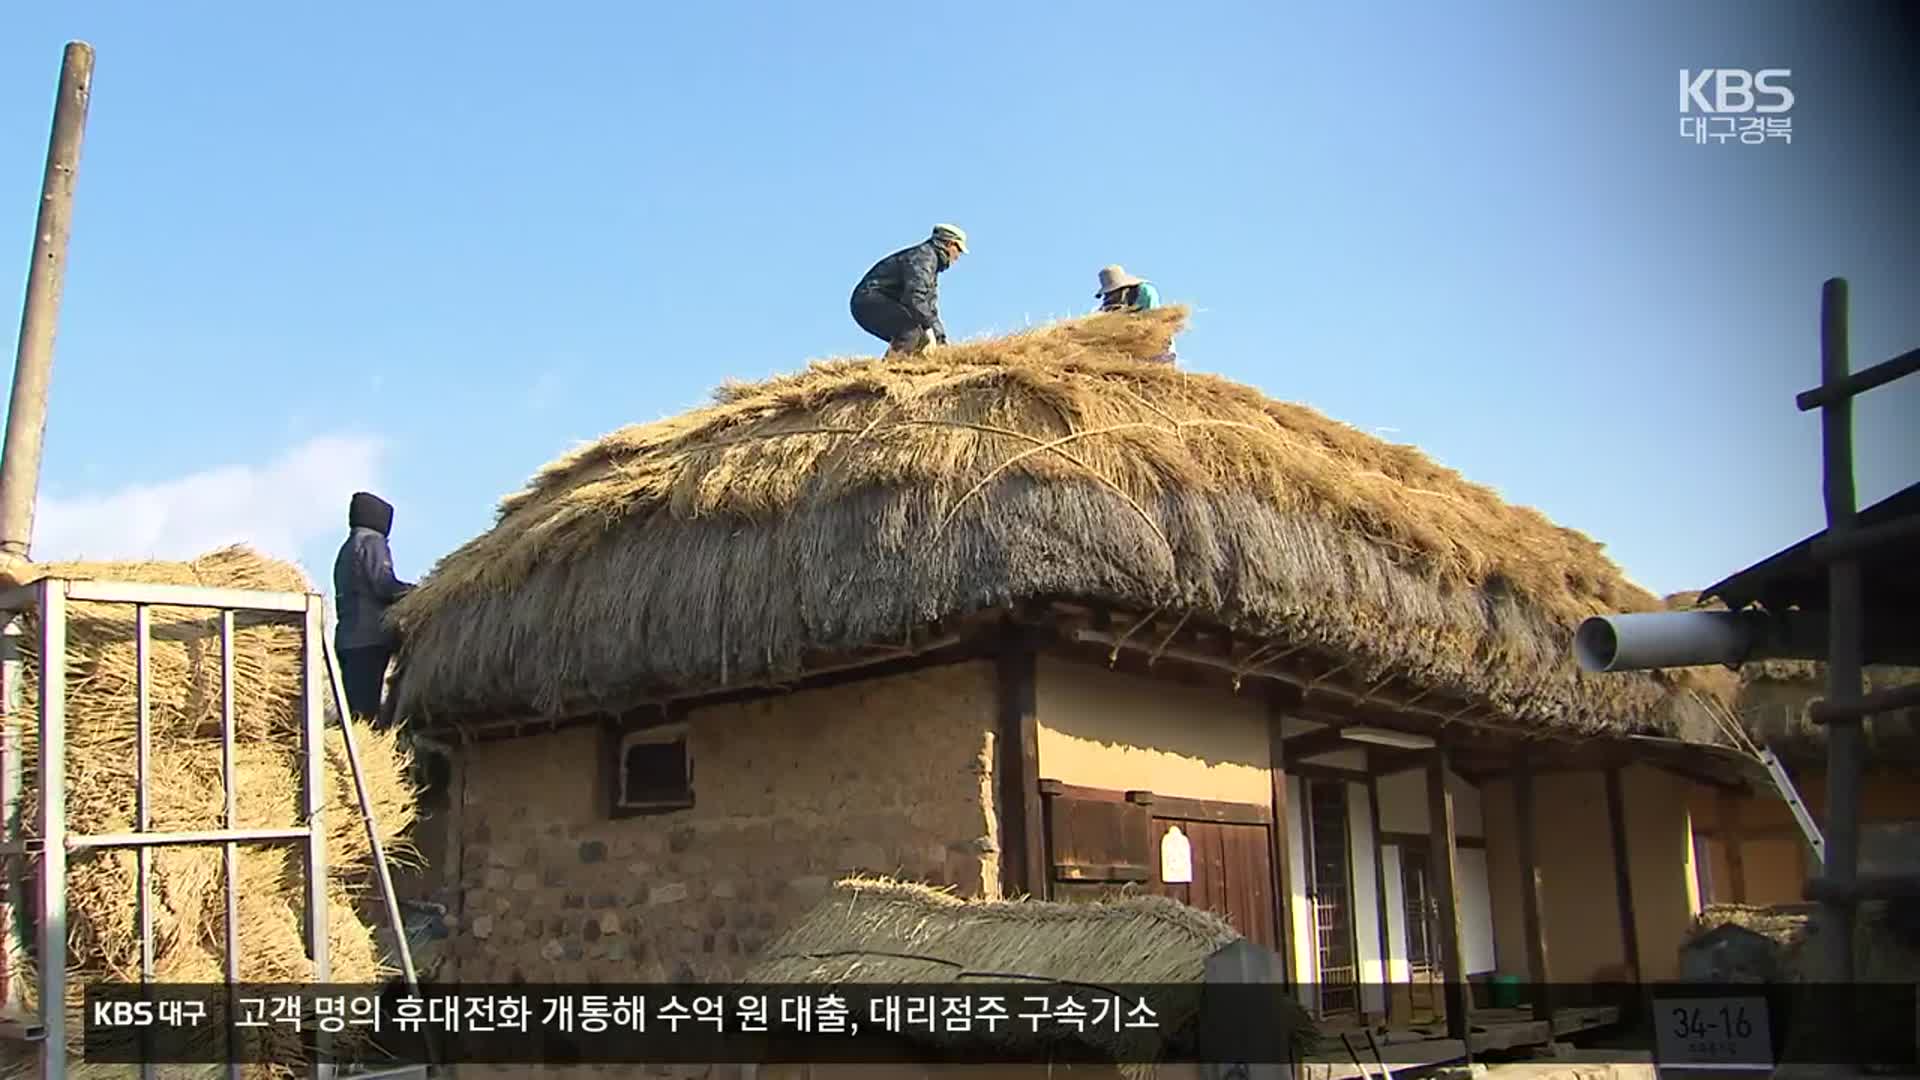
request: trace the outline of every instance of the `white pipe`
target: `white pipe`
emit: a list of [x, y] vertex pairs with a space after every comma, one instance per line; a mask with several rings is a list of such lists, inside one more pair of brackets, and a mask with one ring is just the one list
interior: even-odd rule
[[1723, 664], [1737, 665], [1747, 660], [1762, 631], [1753, 614], [1709, 611], [1623, 614], [1590, 617], [1579, 626], [1573, 645], [1577, 661], [1584, 670], [1593, 673]]

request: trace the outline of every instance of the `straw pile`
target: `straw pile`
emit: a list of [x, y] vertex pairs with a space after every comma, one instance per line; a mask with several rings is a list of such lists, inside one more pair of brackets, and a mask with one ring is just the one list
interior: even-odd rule
[[[157, 607], [151, 610], [149, 810], [152, 830], [212, 829], [225, 826], [221, 762], [221, 652], [218, 614], [204, 609]], [[135, 830], [136, 704], [134, 608], [129, 604], [69, 604], [66, 780], [69, 831], [85, 835]], [[288, 827], [300, 824], [302, 687], [299, 625], [251, 625], [239, 614], [234, 635], [236, 827]], [[156, 978], [167, 983], [219, 983], [225, 973], [225, 877], [220, 847], [158, 848], [151, 863]], [[388, 973], [360, 905], [373, 886], [371, 854], [336, 715], [328, 692], [326, 801], [330, 983], [371, 983]], [[73, 855], [70, 861], [70, 1031], [78, 1036], [79, 991], [86, 982], [139, 980], [136, 856], [125, 850]], [[244, 982], [304, 983], [314, 976], [304, 946], [302, 845], [241, 845], [238, 860], [239, 975]], [[311, 587], [297, 568], [235, 546], [187, 562], [48, 564], [46, 576], [304, 592]], [[355, 725], [356, 744], [385, 849], [405, 859], [413, 855], [403, 839], [415, 819], [415, 796], [406, 753], [394, 735]], [[38, 618], [28, 616], [23, 639], [27, 717], [37, 708]], [[38, 754], [37, 729], [25, 723], [27, 783], [21, 818], [31, 830], [38, 804], [32, 770]]]
[[1419, 452], [1228, 380], [1150, 362], [1185, 325], [1187, 310], [1176, 307], [1141, 314], [1095, 315], [900, 360], [824, 360], [797, 374], [723, 387], [709, 407], [617, 431], [551, 464], [501, 506], [496, 526], [444, 559], [392, 612], [406, 639], [396, 686], [402, 715], [567, 713], [628, 708], [662, 694], [793, 678], [812, 656], [900, 642], [933, 622], [1035, 599], [1071, 599], [1213, 625], [1290, 652], [1306, 647], [1358, 686], [1396, 679], [1416, 691], [1457, 695], [1519, 725], [1587, 732], [1680, 728], [1673, 678], [1662, 674], [1585, 675], [1570, 659], [1573, 627], [1596, 612], [1657, 610], [1659, 600], [1633, 585], [1595, 542], [1458, 475]]
[[[1242, 936], [1218, 916], [1164, 897], [1147, 895], [1089, 903], [963, 899], [948, 890], [885, 878], [851, 877], [838, 881], [831, 894], [766, 948], [763, 958], [742, 980], [749, 983], [897, 984], [1050, 982], [1069, 987], [1194, 985], [1193, 1001], [1168, 999], [1175, 1008], [1198, 1005], [1208, 957]], [[1120, 1067], [1130, 1077], [1152, 1076], [1153, 1069], [1140, 1060], [1194, 1016], [1161, 1012], [1156, 1034], [1087, 1034], [1087, 1040], [1133, 1062]], [[1274, 1017], [1302, 1052], [1318, 1037], [1312, 1017], [1285, 997], [1291, 1013]], [[1013, 1025], [995, 1036], [1011, 1041], [1026, 1034]], [[916, 1037], [944, 1040], [945, 1032]]]

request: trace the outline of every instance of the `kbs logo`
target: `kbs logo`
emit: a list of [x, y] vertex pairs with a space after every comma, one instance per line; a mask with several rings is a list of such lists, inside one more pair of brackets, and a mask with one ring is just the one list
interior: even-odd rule
[[[1680, 72], [1680, 112], [1740, 115], [1756, 112], [1763, 114], [1779, 114], [1791, 111], [1796, 96], [1783, 82], [1791, 76], [1791, 69], [1764, 69], [1755, 73], [1740, 69], [1703, 69], [1693, 73], [1683, 68]], [[1769, 104], [1760, 103], [1763, 96], [1770, 100]]]
[[153, 1003], [144, 1001], [95, 1001], [92, 1010], [93, 1025], [106, 1027], [154, 1026], [156, 1018], [156, 1011]]
[[1723, 144], [1736, 140], [1745, 145], [1761, 145], [1771, 141], [1792, 143], [1792, 118], [1786, 115], [1795, 104], [1795, 93], [1785, 84], [1792, 74], [1790, 69], [1764, 69], [1753, 73], [1743, 69], [1702, 69], [1697, 71], [1681, 70], [1679, 74], [1680, 135], [1698, 145], [1706, 145], [1710, 139]]

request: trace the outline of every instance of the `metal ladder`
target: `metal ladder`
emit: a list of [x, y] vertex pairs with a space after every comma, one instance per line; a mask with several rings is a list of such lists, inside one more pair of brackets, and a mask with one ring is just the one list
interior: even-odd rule
[[[0, 1024], [0, 1036], [37, 1044], [42, 1078], [58, 1080], [67, 1074], [67, 861], [71, 852], [135, 849], [142, 986], [154, 982], [153, 915], [150, 888], [153, 850], [162, 846], [222, 846], [224, 850], [226, 986], [240, 983], [237, 911], [237, 851], [241, 844], [299, 843], [303, 850], [305, 901], [303, 928], [316, 984], [328, 981], [327, 860], [324, 823], [326, 694], [331, 693], [369, 842], [375, 873], [409, 992], [418, 994], [418, 981], [346, 710], [342, 673], [325, 629], [323, 598], [319, 593], [275, 592], [111, 581], [47, 578], [0, 594], [0, 615], [7, 633], [0, 671], [0, 707], [5, 719], [0, 739], [0, 856], [7, 865], [7, 894], [0, 906], [0, 933], [32, 940], [25, 914], [18, 909], [26, 863], [37, 861], [37, 980], [40, 1016], [22, 1017], [17, 981], [8, 969], [0, 994], [11, 1016]], [[151, 607], [211, 608], [219, 617], [224, 829], [175, 832], [151, 832], [147, 791], [150, 760], [150, 681]], [[67, 635], [70, 602], [130, 604], [135, 610], [137, 728], [135, 832], [99, 835], [73, 835], [66, 823]], [[302, 627], [302, 824], [275, 828], [236, 828], [234, 631], [237, 614], [254, 623], [299, 623]], [[40, 752], [35, 774], [41, 803], [33, 836], [25, 837], [18, 815], [22, 791], [20, 622], [29, 610], [39, 615], [38, 725]], [[337, 1066], [316, 1060], [312, 1075], [323, 1080], [337, 1080]], [[362, 1075], [425, 1077], [424, 1065]], [[154, 1063], [141, 1064], [142, 1079], [154, 1076]], [[229, 1076], [239, 1077], [241, 1064], [228, 1063]]]

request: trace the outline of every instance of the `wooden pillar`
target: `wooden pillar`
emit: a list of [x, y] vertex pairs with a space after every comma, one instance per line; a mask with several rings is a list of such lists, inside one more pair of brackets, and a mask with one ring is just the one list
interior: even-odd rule
[[1381, 817], [1377, 774], [1368, 777], [1368, 794], [1371, 820], [1376, 888], [1377, 919], [1379, 932], [1381, 960], [1382, 1021], [1389, 1024], [1392, 1018], [1391, 981], [1391, 946], [1388, 891], [1385, 879]]
[[1741, 823], [1741, 800], [1738, 794], [1728, 791], [1720, 791], [1717, 801], [1717, 814], [1720, 837], [1726, 852], [1729, 874], [1730, 900], [1735, 903], [1746, 904], [1747, 894], [1743, 847], [1744, 835]]
[[1533, 763], [1529, 755], [1523, 753], [1516, 764], [1514, 780], [1518, 857], [1521, 880], [1524, 928], [1531, 987], [1532, 1017], [1536, 1020], [1551, 1021], [1554, 1013], [1552, 987], [1542, 895], [1543, 883], [1537, 860]]
[[1283, 739], [1283, 721], [1289, 699], [1285, 695], [1269, 698], [1267, 721], [1270, 752], [1269, 774], [1272, 825], [1270, 829], [1271, 862], [1273, 867], [1277, 949], [1284, 960], [1285, 984], [1292, 989], [1296, 983], [1291, 892], [1291, 862], [1290, 833]]
[[1011, 625], [1004, 631], [997, 662], [999, 717], [995, 762], [999, 774], [996, 795], [999, 804], [1001, 895], [1008, 899], [1024, 894], [1040, 899], [1048, 898], [1048, 885], [1042, 829], [1043, 812], [1038, 773], [1036, 682], [1037, 657], [1029, 635]]
[[1620, 770], [1619, 766], [1609, 766], [1605, 773], [1606, 800], [1612, 844], [1619, 920], [1625, 960], [1630, 970], [1631, 981], [1639, 983], [1641, 975], [1634, 901], [1632, 891], [1625, 809]]
[[1440, 906], [1439, 933], [1448, 1038], [1465, 1040], [1470, 1030], [1471, 995], [1464, 966], [1458, 868], [1453, 801], [1446, 781], [1447, 753], [1445, 747], [1437, 747], [1429, 753], [1426, 775], [1435, 894]]

